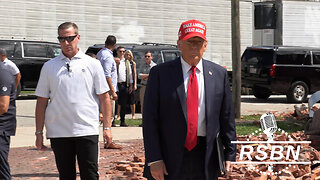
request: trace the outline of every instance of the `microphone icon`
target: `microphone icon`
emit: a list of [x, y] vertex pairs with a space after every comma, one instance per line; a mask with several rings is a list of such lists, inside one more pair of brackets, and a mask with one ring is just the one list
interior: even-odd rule
[[277, 126], [274, 115], [271, 113], [267, 113], [263, 114], [260, 118], [261, 128], [262, 126], [263, 131], [267, 136], [268, 137], [268, 141], [273, 141], [274, 136], [273, 135], [277, 130]]

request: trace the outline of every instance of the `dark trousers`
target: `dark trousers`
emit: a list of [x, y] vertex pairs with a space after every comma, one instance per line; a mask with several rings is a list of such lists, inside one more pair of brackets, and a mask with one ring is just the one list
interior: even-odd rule
[[205, 180], [205, 163], [206, 143], [206, 138], [204, 137], [198, 137], [197, 141], [197, 145], [190, 151], [189, 151], [185, 148], [184, 152], [183, 161], [181, 169], [178, 180]]
[[128, 94], [129, 87], [127, 87], [126, 83], [118, 83], [119, 94], [118, 101], [119, 105], [121, 106], [120, 111], [120, 120], [123, 124], [125, 122], [126, 106], [128, 101], [129, 93]]
[[0, 135], [0, 179], [3, 180], [11, 180], [10, 167], [8, 161], [8, 157], [10, 145], [10, 136], [4, 135]]
[[80, 173], [81, 179], [88, 180], [95, 180], [99, 179], [98, 168], [98, 135], [94, 135], [92, 136], [73, 137], [67, 138], [54, 138], [50, 139], [52, 149], [55, 155], [56, 162], [57, 168], [59, 172], [59, 176], [60, 180], [76, 180], [76, 157], [77, 157]]

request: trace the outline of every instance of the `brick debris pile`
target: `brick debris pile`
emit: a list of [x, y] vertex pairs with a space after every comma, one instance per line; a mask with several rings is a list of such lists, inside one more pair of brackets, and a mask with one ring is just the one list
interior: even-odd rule
[[[263, 151], [267, 152], [267, 157], [271, 157], [271, 146], [277, 145], [284, 147], [282, 152], [283, 156], [280, 160], [271, 160], [267, 158], [262, 162], [267, 162], [264, 164], [237, 164], [233, 165], [233, 171], [226, 176], [218, 179], [263, 179], [279, 180], [286, 179], [298, 179], [305, 180], [320, 179], [320, 155], [319, 140], [316, 144], [297, 144], [283, 143], [279, 144], [275, 143], [269, 144], [264, 143], [246, 144], [252, 146], [254, 150], [250, 155], [251, 161], [247, 156], [243, 156], [241, 161], [248, 161], [250, 162], [259, 161], [255, 156], [262, 157], [264, 155], [257, 152], [257, 147], [260, 145], [265, 145], [269, 148]], [[294, 111], [287, 113], [274, 111], [273, 114], [277, 117], [284, 117], [284, 121], [289, 121], [298, 126], [304, 126], [303, 120], [306, 123], [309, 119], [309, 113], [306, 104], [299, 105], [294, 105]], [[309, 141], [311, 136], [305, 135], [303, 131], [298, 131], [298, 132], [289, 134], [284, 131], [279, 129], [277, 134], [274, 134], [274, 141]], [[285, 148], [289, 145], [294, 146], [294, 154], [297, 154], [297, 146], [300, 145], [299, 155], [297, 161], [302, 162], [311, 162], [311, 165], [280, 164], [270, 166], [267, 164], [273, 161], [290, 162], [294, 161], [292, 153], [288, 153], [289, 150]], [[249, 135], [243, 136], [237, 136], [237, 141], [268, 141], [267, 135], [266, 135], [260, 130]], [[238, 145], [237, 159], [239, 162], [242, 143]], [[316, 112], [320, 108], [313, 106], [312, 110]], [[288, 160], [286, 160], [287, 152], [289, 156]], [[275, 158], [277, 155], [273, 154]]]
[[[291, 179], [300, 179], [304, 180], [309, 179], [320, 179], [320, 152], [315, 149], [307, 144], [301, 144], [301, 146], [298, 161], [305, 162], [311, 162], [311, 166], [309, 165], [293, 165], [281, 164], [275, 165], [271, 168], [266, 164], [261, 164], [257, 165], [253, 164], [237, 164], [233, 165], [233, 169], [232, 173], [225, 177], [218, 179], [270, 179], [274, 180]], [[288, 134], [284, 132], [279, 134], [275, 134], [274, 141], [306, 141], [306, 137], [303, 132], [300, 132]], [[254, 136], [250, 135], [244, 136], [238, 136], [236, 141], [267, 141], [267, 136], [261, 132], [259, 135]], [[265, 144], [250, 144], [255, 150], [251, 153], [252, 161], [257, 161], [256, 156], [262, 157], [262, 154], [259, 154], [256, 149], [260, 145], [267, 145]], [[286, 161], [287, 150], [284, 148], [283, 155], [282, 159], [277, 161]], [[238, 145], [237, 160], [241, 159], [240, 158], [241, 145]], [[291, 144], [294, 148], [294, 153], [296, 153], [298, 144]], [[269, 158], [271, 153], [271, 148], [264, 151], [268, 154]], [[243, 156], [242, 161], [250, 161], [247, 156]], [[289, 145], [290, 143], [286, 144], [271, 144], [274, 145], [280, 145], [284, 147]], [[292, 154], [290, 154], [289, 162], [293, 160]], [[262, 162], [272, 162], [272, 160], [267, 159]]]
[[[307, 144], [301, 144], [299, 156], [299, 161], [306, 161], [311, 162], [311, 166], [309, 165], [274, 165], [272, 171], [268, 170], [268, 165], [263, 164], [254, 166], [254, 165], [243, 164], [239, 164], [233, 165], [233, 169], [232, 173], [226, 176], [218, 179], [258, 179], [270, 179], [274, 180], [291, 179], [299, 179], [304, 180], [311, 179], [320, 179], [320, 152], [315, 149]], [[146, 179], [142, 177], [144, 161], [145, 161], [144, 157], [140, 155], [141, 156], [134, 155], [132, 159], [128, 159], [125, 161], [113, 161], [114, 167], [112, 170], [106, 172], [106, 174], [123, 174], [117, 178], [122, 177], [131, 180], [137, 180]], [[298, 131], [297, 133], [286, 134], [285, 132], [279, 134], [275, 134], [274, 141], [287, 141], [291, 140], [298, 141], [306, 141], [306, 137], [303, 132]], [[267, 141], [267, 136], [263, 133], [258, 134], [260, 135], [254, 136], [250, 135], [244, 136], [238, 136], [237, 139], [239, 141], [247, 141], [248, 139], [251, 141]], [[258, 161], [254, 156], [259, 155], [256, 150], [251, 155], [253, 161]], [[280, 161], [285, 161], [286, 155], [287, 153], [286, 148], [283, 152], [283, 157]], [[237, 160], [239, 160], [240, 152], [241, 148], [238, 144]], [[250, 144], [255, 148], [260, 144]], [[297, 144], [293, 144], [296, 154]], [[266, 150], [270, 158], [270, 150]], [[285, 147], [289, 144], [280, 144]], [[247, 157], [242, 161], [248, 161]], [[291, 154], [289, 159], [293, 159]], [[270, 160], [266, 160], [265, 162], [270, 162]]]

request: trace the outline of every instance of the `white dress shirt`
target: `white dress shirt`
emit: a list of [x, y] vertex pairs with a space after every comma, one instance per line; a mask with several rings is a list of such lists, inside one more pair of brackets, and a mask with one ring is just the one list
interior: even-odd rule
[[[205, 91], [203, 69], [202, 58], [196, 66], [197, 70], [196, 69], [196, 73], [198, 84], [198, 96], [199, 100], [198, 109], [198, 127], [197, 136], [206, 136], [206, 130], [205, 111]], [[184, 82], [186, 97], [187, 97], [188, 84], [190, 75], [191, 73], [190, 69], [191, 67], [188, 63], [184, 61], [182, 57], [181, 58], [182, 70], [183, 74]]]
[[[118, 77], [118, 83], [121, 83], [126, 82], [126, 66], [124, 58], [123, 60], [120, 60], [119, 68]], [[129, 63], [129, 83], [132, 84], [133, 82], [131, 68]]]

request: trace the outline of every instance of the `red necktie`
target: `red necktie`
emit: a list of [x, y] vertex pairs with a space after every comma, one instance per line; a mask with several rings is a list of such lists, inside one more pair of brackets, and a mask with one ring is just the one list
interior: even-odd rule
[[196, 75], [196, 69], [198, 69], [194, 66], [193, 65], [190, 69], [191, 73], [189, 79], [187, 93], [187, 135], [185, 145], [186, 148], [190, 151], [196, 146], [197, 142], [197, 136], [198, 116], [198, 83]]

